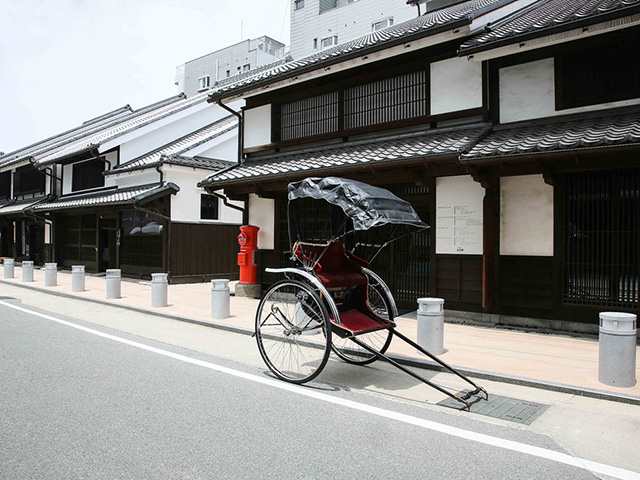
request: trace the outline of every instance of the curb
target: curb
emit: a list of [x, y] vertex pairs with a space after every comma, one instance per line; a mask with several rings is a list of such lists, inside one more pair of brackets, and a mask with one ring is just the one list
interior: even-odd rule
[[[570, 394], [592, 398], [640, 406], [640, 397], [575, 386], [571, 385], [538, 380], [525, 377], [514, 376], [453, 365], [455, 369], [464, 375], [480, 379]], [[100, 299], [86, 298], [70, 293], [54, 291], [41, 287], [12, 282], [0, 278], [0, 283], [19, 287], [47, 294], [110, 306], [141, 313], [159, 316], [170, 319], [199, 325], [245, 335], [253, 335], [254, 331], [248, 328], [173, 314], [161, 312], [148, 308], [123, 305]], [[447, 371], [435, 362], [396, 355], [388, 355], [393, 359], [404, 365], [436, 371]]]

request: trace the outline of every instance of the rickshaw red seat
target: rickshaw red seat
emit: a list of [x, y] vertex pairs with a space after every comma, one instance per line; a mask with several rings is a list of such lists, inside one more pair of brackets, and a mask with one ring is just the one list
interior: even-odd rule
[[340, 312], [340, 327], [350, 331], [355, 335], [393, 327], [395, 324], [387, 320], [381, 318], [377, 320], [366, 314], [356, 309]]
[[328, 248], [320, 260], [319, 267], [314, 270], [316, 274], [326, 288], [345, 288], [366, 285], [367, 281], [366, 277], [362, 272], [361, 267], [348, 259], [342, 242], [334, 241]]

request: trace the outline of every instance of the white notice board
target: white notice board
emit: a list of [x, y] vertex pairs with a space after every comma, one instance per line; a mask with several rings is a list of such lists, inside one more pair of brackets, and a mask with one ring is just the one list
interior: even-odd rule
[[484, 188], [468, 176], [436, 178], [436, 254], [460, 254], [483, 255], [483, 206]]

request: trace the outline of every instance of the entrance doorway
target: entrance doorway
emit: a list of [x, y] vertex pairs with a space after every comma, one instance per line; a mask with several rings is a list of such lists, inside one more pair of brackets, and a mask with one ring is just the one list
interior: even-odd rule
[[100, 229], [98, 251], [98, 269], [101, 273], [109, 269], [113, 269], [117, 268], [117, 262], [116, 229]]

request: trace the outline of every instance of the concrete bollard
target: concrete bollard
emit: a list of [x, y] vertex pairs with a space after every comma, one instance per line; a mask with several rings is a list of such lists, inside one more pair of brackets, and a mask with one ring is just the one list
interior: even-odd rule
[[637, 333], [636, 324], [637, 316], [634, 314], [618, 312], [600, 312], [599, 317], [599, 381], [607, 385], [618, 387], [633, 387], [636, 383], [636, 337]]
[[34, 280], [34, 262], [32, 261], [23, 261], [22, 264], [22, 281], [25, 282], [33, 282]]
[[152, 297], [151, 301], [152, 307], [167, 307], [168, 273], [153, 273], [152, 276], [152, 280], [151, 284], [152, 290]]
[[10, 258], [5, 258], [3, 263], [4, 271], [4, 278], [6, 279], [10, 278], [14, 278], [14, 269], [15, 263], [14, 259]]
[[50, 287], [57, 286], [57, 263], [45, 263], [45, 286]]
[[230, 315], [230, 298], [229, 279], [213, 279], [211, 282], [211, 317], [215, 319], [227, 319]]
[[444, 351], [444, 299], [438, 298], [419, 298], [418, 301], [419, 306], [417, 314], [417, 342], [422, 348], [435, 355], [441, 355]]
[[121, 298], [121, 269], [106, 269], [106, 299], [117, 299]]
[[85, 291], [85, 265], [76, 265], [72, 267], [71, 281], [72, 287], [72, 292], [81, 292]]

